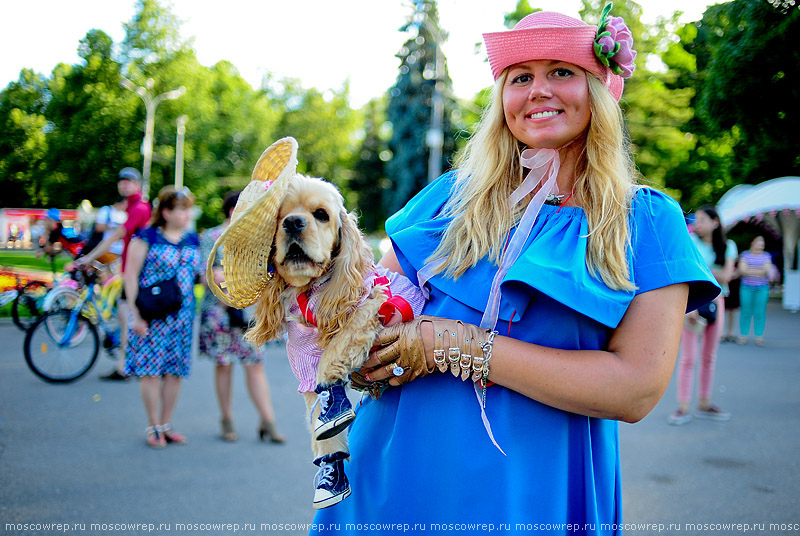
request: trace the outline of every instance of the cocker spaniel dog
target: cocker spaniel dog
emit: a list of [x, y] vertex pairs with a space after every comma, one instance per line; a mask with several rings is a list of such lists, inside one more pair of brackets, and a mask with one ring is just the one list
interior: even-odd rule
[[[375, 265], [371, 249], [358, 227], [355, 215], [346, 211], [341, 194], [330, 182], [297, 174], [292, 179], [280, 205], [270, 264], [274, 267], [275, 277], [257, 305], [253, 325], [246, 336], [252, 343], [261, 344], [287, 333], [287, 352], [291, 366], [300, 383], [299, 391], [304, 395], [310, 417], [314, 463], [319, 466], [314, 502], [315, 509], [327, 507], [347, 497], [350, 491], [343, 468], [343, 460], [349, 457], [346, 429], [355, 417], [344, 388], [351, 374], [363, 365], [382, 325], [392, 317], [406, 320], [420, 313], [425, 301], [422, 292], [406, 278]], [[393, 373], [398, 376], [407, 372], [401, 367], [393, 366]]]

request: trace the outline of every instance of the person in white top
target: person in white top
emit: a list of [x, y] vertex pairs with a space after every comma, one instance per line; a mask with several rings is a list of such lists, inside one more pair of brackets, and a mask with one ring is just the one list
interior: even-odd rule
[[[127, 214], [125, 210], [126, 203], [125, 198], [120, 196], [110, 205], [104, 206], [99, 209], [96, 215], [95, 224], [95, 233], [102, 233], [102, 239], [106, 238], [112, 234], [116, 228], [125, 223], [127, 219]], [[123, 240], [119, 240], [110, 245], [109, 252], [119, 256], [122, 254], [124, 244]]]

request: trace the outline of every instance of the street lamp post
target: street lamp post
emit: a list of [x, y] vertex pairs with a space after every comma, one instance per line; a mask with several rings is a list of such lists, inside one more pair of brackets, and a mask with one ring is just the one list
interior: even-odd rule
[[432, 99], [430, 127], [426, 135], [426, 144], [429, 148], [428, 175], [428, 181], [431, 182], [441, 175], [444, 138], [443, 124], [444, 104], [444, 55], [441, 49], [443, 37], [438, 28], [430, 22], [426, 13], [420, 12], [415, 15], [415, 21], [419, 26], [424, 26], [430, 33], [434, 40], [435, 47], [434, 84]]
[[432, 103], [431, 123], [430, 128], [427, 134], [427, 144], [430, 149], [428, 171], [428, 180], [431, 182], [441, 175], [444, 138], [443, 123], [444, 101], [443, 97], [444, 89], [444, 60], [439, 41], [439, 35], [435, 36], [436, 41], [435, 72], [435, 79]]
[[186, 92], [184, 85], [172, 90], [153, 97], [151, 93], [154, 83], [153, 78], [148, 78], [146, 82], [145, 87], [137, 86], [131, 81], [123, 77], [120, 81], [121, 86], [133, 92], [143, 100], [146, 108], [146, 119], [145, 134], [142, 147], [143, 161], [143, 171], [142, 198], [145, 200], [149, 199], [149, 183], [153, 146], [155, 111], [158, 105], [161, 101], [167, 99], [172, 100], [178, 98]]
[[186, 130], [185, 126], [188, 120], [188, 115], [181, 115], [177, 120], [176, 160], [175, 183], [176, 190], [183, 187], [183, 152], [185, 130]]

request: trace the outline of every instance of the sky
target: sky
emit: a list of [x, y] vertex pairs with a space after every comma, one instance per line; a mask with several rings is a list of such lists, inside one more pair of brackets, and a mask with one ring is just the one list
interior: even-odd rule
[[[181, 37], [194, 39], [193, 46], [202, 65], [210, 66], [221, 60], [229, 60], [247, 81], [258, 88], [265, 73], [299, 79], [305, 88], [340, 89], [349, 79], [351, 107], [360, 107], [370, 99], [379, 96], [394, 84], [400, 62], [394, 56], [409, 36], [399, 31], [411, 9], [408, 0], [292, 0], [288, 1], [262, 0], [161, 0], [162, 5], [170, 5], [181, 23]], [[135, 11], [135, 0], [0, 0], [0, 89], [18, 79], [21, 68], [30, 68], [48, 77], [58, 63], [76, 64], [82, 61], [77, 54], [78, 43], [90, 29], [102, 29], [118, 44], [124, 37], [123, 23], [130, 21]], [[514, 10], [517, 0], [438, 0], [440, 27], [450, 34], [443, 47], [455, 95], [466, 100], [491, 83], [491, 76], [483, 49], [475, 50], [483, 32], [502, 31], [504, 14]], [[684, 11], [682, 22], [699, 20], [706, 7], [717, 2], [705, 0], [640, 0], [644, 22], [654, 22], [658, 15], [669, 16], [674, 11]], [[581, 0], [529, 0], [532, 6], [577, 17]]]

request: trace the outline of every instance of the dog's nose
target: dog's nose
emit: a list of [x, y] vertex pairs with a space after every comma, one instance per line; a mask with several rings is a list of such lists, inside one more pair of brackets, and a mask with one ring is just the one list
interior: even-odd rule
[[300, 232], [306, 227], [307, 223], [305, 219], [300, 216], [287, 216], [283, 221], [283, 226], [285, 230], [288, 234], [295, 234]]

